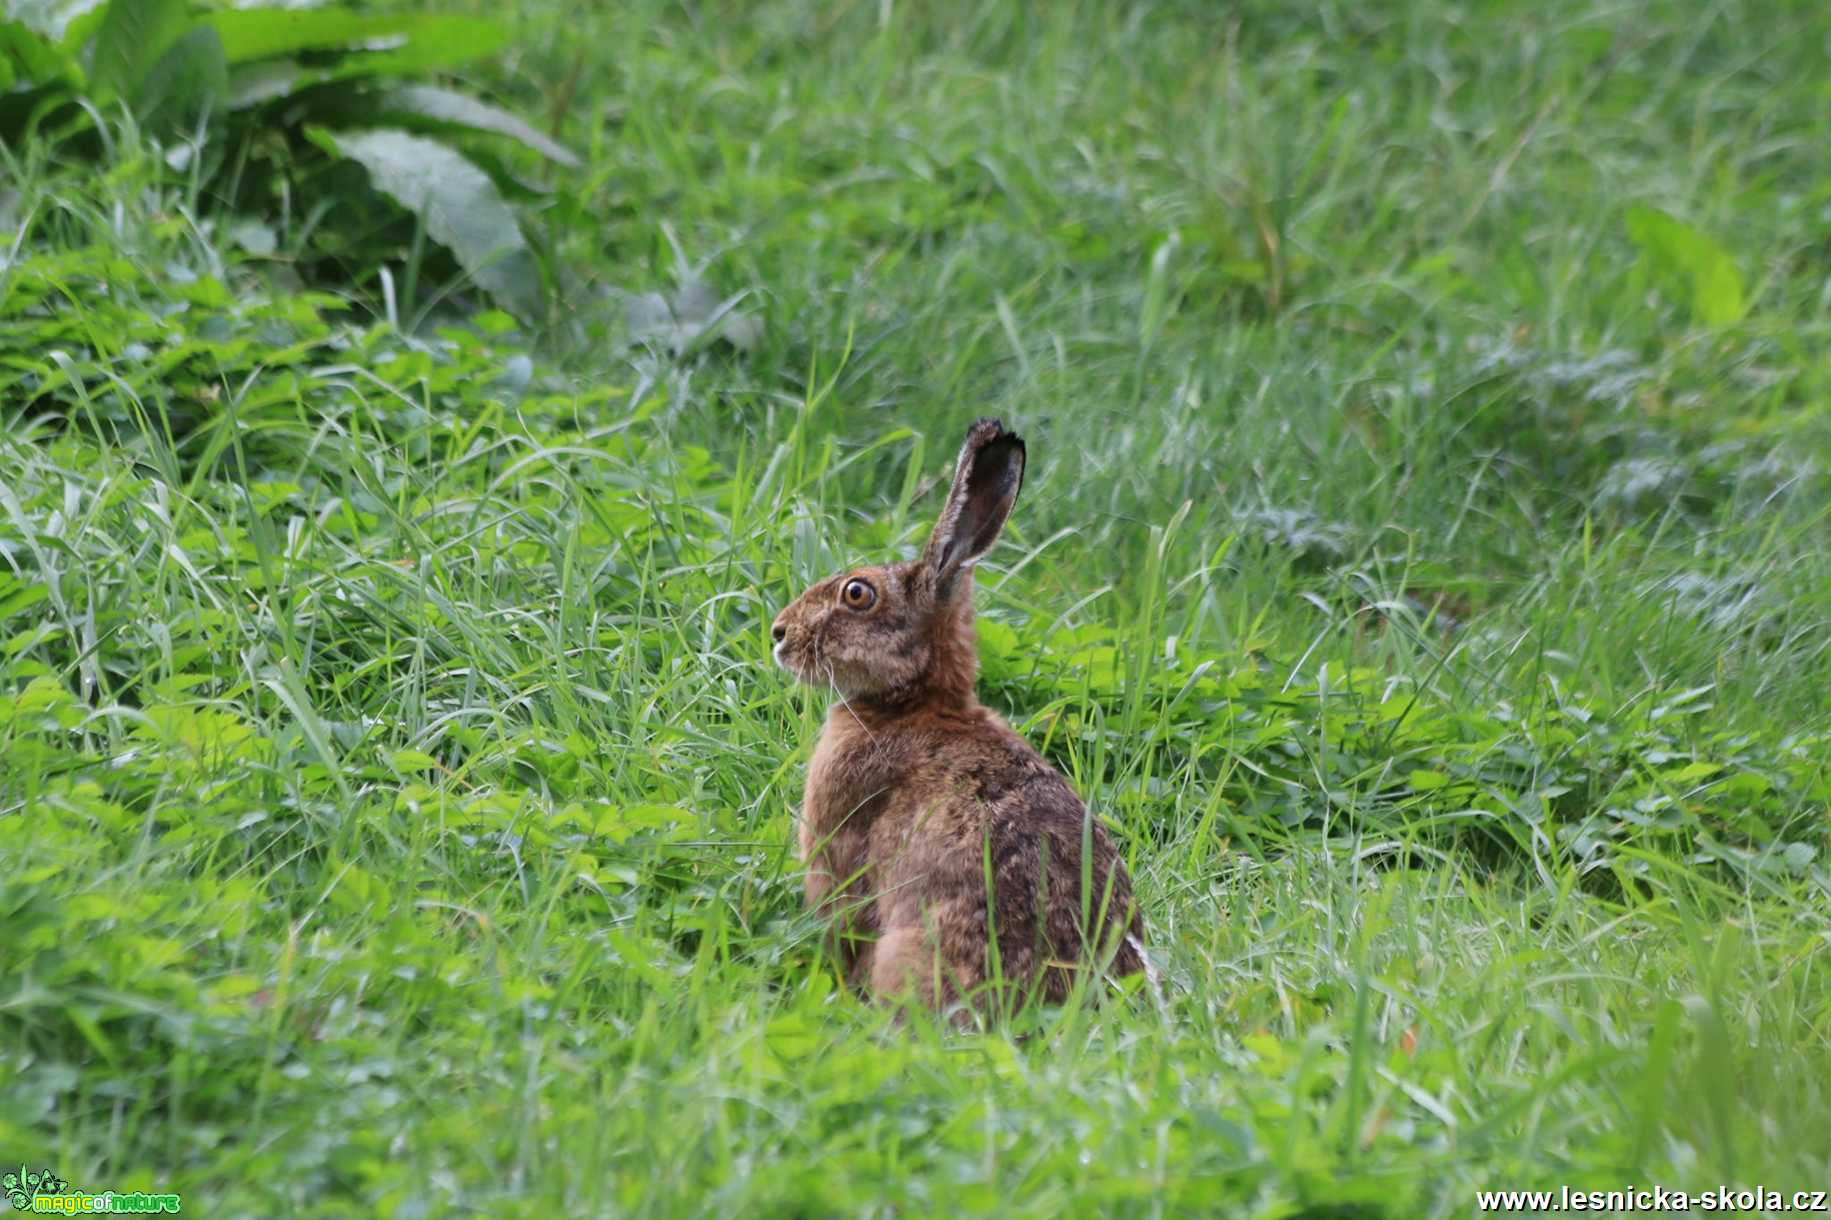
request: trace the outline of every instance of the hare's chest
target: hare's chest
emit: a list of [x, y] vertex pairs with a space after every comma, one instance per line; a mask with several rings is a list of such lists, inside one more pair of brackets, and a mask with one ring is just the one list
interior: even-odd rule
[[892, 795], [902, 786], [902, 769], [896, 758], [877, 748], [857, 731], [830, 722], [823, 731], [809, 764], [803, 802], [803, 834], [826, 838], [847, 829], [861, 830], [881, 812]]

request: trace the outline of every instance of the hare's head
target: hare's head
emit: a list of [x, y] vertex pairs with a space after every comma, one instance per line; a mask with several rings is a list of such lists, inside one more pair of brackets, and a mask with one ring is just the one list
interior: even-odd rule
[[813, 585], [777, 617], [772, 627], [775, 660], [785, 669], [809, 684], [830, 686], [849, 698], [896, 703], [971, 697], [976, 669], [971, 610], [972, 566], [995, 542], [1013, 506], [1024, 476], [1024, 442], [995, 419], [980, 419], [970, 426], [958, 459], [953, 483], [937, 524], [920, 557], [908, 563], [847, 569]]

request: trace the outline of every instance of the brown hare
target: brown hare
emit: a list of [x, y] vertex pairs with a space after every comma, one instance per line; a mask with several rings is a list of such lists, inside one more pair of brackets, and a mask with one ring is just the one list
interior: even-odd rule
[[935, 1008], [985, 999], [997, 984], [1052, 1002], [1064, 998], [1078, 970], [1089, 964], [1122, 976], [1143, 969], [1143, 929], [1128, 875], [1109, 834], [1055, 769], [977, 698], [972, 566], [995, 542], [1015, 502], [1024, 474], [1025, 443], [995, 419], [980, 419], [970, 426], [940, 518], [920, 557], [909, 563], [849, 569], [813, 585], [776, 618], [774, 657], [791, 675], [837, 692], [808, 768], [800, 828], [807, 903], [832, 917], [839, 961], [853, 984], [883, 999], [910, 995]]

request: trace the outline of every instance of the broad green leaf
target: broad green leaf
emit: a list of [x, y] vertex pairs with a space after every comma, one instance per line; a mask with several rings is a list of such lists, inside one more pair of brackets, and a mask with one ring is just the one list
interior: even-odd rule
[[66, 54], [73, 55], [83, 47], [99, 25], [106, 0], [0, 0], [0, 10], [6, 22], [20, 24], [56, 46]]
[[817, 1024], [804, 1013], [787, 1012], [770, 1019], [764, 1036], [769, 1052], [779, 1060], [791, 1062], [802, 1060], [820, 1048], [825, 1025]]
[[506, 43], [506, 36], [500, 27], [488, 22], [474, 19], [442, 18], [439, 30], [418, 30], [403, 42], [345, 55], [324, 73], [322, 79], [327, 81], [366, 77], [417, 76], [432, 70], [449, 68], [487, 57], [497, 52]]
[[1742, 279], [1730, 255], [1710, 237], [1657, 209], [1637, 206], [1628, 210], [1626, 221], [1629, 236], [1641, 250], [1643, 262], [1661, 291], [1688, 307], [1694, 321], [1709, 326], [1729, 325], [1740, 319], [1745, 309]]
[[452, 252], [474, 280], [504, 306], [525, 318], [535, 314], [541, 297], [538, 270], [513, 213], [486, 174], [452, 148], [394, 128], [342, 133], [313, 127], [308, 134], [326, 150], [362, 164], [374, 186], [420, 218], [429, 236]]
[[526, 178], [512, 165], [497, 154], [499, 146], [477, 142], [465, 148], [465, 155], [489, 176], [510, 203], [541, 201], [552, 198], [553, 191], [541, 183]]
[[379, 97], [378, 112], [384, 120], [443, 129], [457, 128], [502, 135], [517, 140], [552, 160], [571, 168], [579, 167], [580, 162], [577, 156], [512, 113], [451, 90], [430, 86], [410, 86], [390, 90]]
[[16, 589], [9, 587], [6, 595], [0, 599], [0, 619], [4, 619], [20, 613], [37, 605], [49, 597], [49, 587], [41, 582], [26, 584]]
[[502, 311], [488, 310], [475, 315], [471, 320], [471, 325], [486, 335], [499, 336], [518, 330], [518, 324], [516, 320]]
[[1018, 650], [1018, 634], [1009, 626], [996, 620], [981, 618], [976, 621], [975, 626], [982, 657], [994, 657], [1002, 661]]
[[436, 769], [438, 765], [436, 758], [422, 751], [407, 749], [398, 749], [391, 754], [390, 760], [393, 767], [403, 772], [430, 770]]
[[88, 45], [101, 25], [105, 15], [103, 0], [74, 0], [66, 11], [61, 33], [54, 26], [45, 30], [47, 34], [58, 39], [60, 47], [67, 53], [75, 55]]
[[217, 34], [207, 26], [195, 26], [179, 38], [151, 68], [132, 95], [133, 106], [141, 121], [154, 130], [171, 131], [184, 129], [221, 105], [228, 88], [227, 67]]
[[762, 334], [759, 320], [736, 309], [747, 294], [742, 293], [721, 299], [718, 293], [697, 275], [685, 274], [673, 294], [651, 293], [632, 295], [626, 302], [627, 323], [632, 342], [656, 342], [681, 355], [720, 337], [741, 350], [750, 350]]
[[301, 84], [313, 80], [297, 62], [291, 59], [281, 58], [263, 61], [234, 68], [229, 77], [227, 104], [229, 110], [239, 110], [290, 94]]
[[122, 97], [132, 102], [148, 74], [166, 52], [184, 36], [190, 23], [184, 0], [111, 0], [104, 12], [95, 37], [90, 89], [96, 100], [106, 102]]
[[[444, 65], [464, 62], [493, 54], [507, 42], [506, 30], [498, 23], [478, 18], [424, 14], [367, 15], [334, 8], [294, 10], [250, 9], [213, 12], [202, 19], [219, 33], [228, 62], [237, 65], [303, 51], [346, 49], [353, 52], [350, 63], [389, 64], [379, 70], [392, 71], [403, 62]], [[353, 75], [340, 65], [325, 76]]]
[[272, 227], [252, 218], [242, 218], [226, 226], [224, 232], [228, 240], [248, 253], [257, 257], [270, 257], [277, 248], [278, 238]]
[[11, 20], [0, 20], [0, 93], [58, 83], [73, 84], [80, 82], [80, 71], [68, 55], [22, 22]]

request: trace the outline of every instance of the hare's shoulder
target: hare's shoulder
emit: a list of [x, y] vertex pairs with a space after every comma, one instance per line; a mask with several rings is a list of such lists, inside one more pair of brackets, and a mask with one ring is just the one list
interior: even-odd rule
[[873, 725], [840, 711], [829, 718], [809, 765], [807, 803], [816, 820], [833, 815], [911, 820], [976, 839], [988, 825], [1013, 819], [1080, 822], [1083, 806], [1069, 784], [1031, 745], [988, 709], [978, 706]]
[[903, 760], [891, 798], [897, 810], [945, 837], [979, 841], [994, 828], [1017, 822], [1079, 822], [1083, 806], [1069, 784], [1028, 742], [987, 709], [974, 709], [975, 715], [929, 725], [927, 731], [912, 735], [899, 752]]

